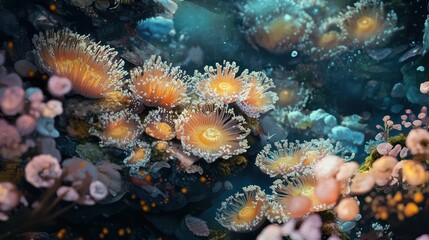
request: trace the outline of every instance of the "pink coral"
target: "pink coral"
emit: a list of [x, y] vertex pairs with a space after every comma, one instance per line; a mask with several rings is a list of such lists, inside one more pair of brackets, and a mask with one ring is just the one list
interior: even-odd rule
[[97, 180], [90, 183], [89, 189], [90, 195], [94, 200], [99, 201], [105, 198], [108, 194], [108, 190], [106, 186], [100, 181]]
[[35, 130], [37, 121], [36, 120], [35, 118], [30, 115], [26, 114], [19, 116], [16, 121], [16, 127], [18, 131], [22, 136], [27, 135], [31, 133]]
[[9, 211], [11, 210], [17, 206], [20, 200], [20, 195], [17, 190], [14, 184], [7, 182], [0, 182], [0, 211]]
[[429, 142], [429, 132], [424, 129], [419, 128], [415, 129], [412, 129], [409, 133], [406, 139], [406, 144], [409, 149], [410, 149], [411, 153], [415, 155], [420, 154], [429, 155], [429, 147], [428, 149], [427, 145]]
[[65, 186], [61, 186], [57, 191], [57, 196], [62, 198], [63, 200], [68, 201], [76, 201], [79, 197], [79, 195], [77, 191], [72, 187]]
[[56, 76], [54, 75], [55, 76], [51, 76], [48, 83], [48, 88], [49, 92], [54, 96], [59, 97], [65, 96], [64, 95], [71, 91], [72, 87], [72, 82], [68, 79], [69, 78]]
[[5, 89], [0, 99], [0, 107], [4, 114], [10, 116], [12, 116], [22, 111], [24, 106], [24, 99], [25, 91], [20, 87], [16, 86], [14, 87], [10, 87]]
[[25, 177], [27, 181], [35, 187], [39, 188], [42, 187], [51, 187], [55, 182], [55, 180], [59, 178], [62, 173], [62, 170], [59, 164], [58, 160], [50, 155], [43, 154], [35, 157], [26, 165], [25, 170]]

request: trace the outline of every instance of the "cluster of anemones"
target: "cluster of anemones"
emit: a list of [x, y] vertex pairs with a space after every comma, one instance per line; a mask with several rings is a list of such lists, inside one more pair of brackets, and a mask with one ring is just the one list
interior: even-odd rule
[[239, 76], [236, 76], [239, 70], [235, 62], [229, 63], [231, 62], [224, 61], [223, 66], [217, 63], [215, 68], [206, 66], [204, 69], [205, 73], [203, 74], [196, 72], [194, 77], [195, 81], [195, 92], [202, 98], [206, 100], [217, 99], [226, 104], [236, 103], [243, 112], [249, 117], [258, 118], [262, 114], [274, 108], [274, 104], [278, 99], [276, 93], [267, 90], [275, 87], [273, 81], [261, 72], [254, 72], [248, 73], [248, 70], [244, 70]]
[[[131, 81], [123, 79], [126, 74], [122, 69], [124, 61], [115, 59], [117, 52], [110, 48], [90, 41], [88, 36], [82, 36], [66, 29], [57, 31], [50, 30], [34, 37], [33, 41], [36, 47], [35, 52], [40, 59], [39, 65], [48, 72], [69, 78], [74, 92], [89, 98], [113, 97], [120, 89], [124, 95], [127, 91], [123, 88], [128, 87], [135, 99], [128, 109], [101, 114], [93, 123], [90, 133], [100, 138], [102, 146], [112, 146], [127, 150], [132, 154], [125, 161], [133, 166], [143, 158], [138, 143], [143, 132], [151, 139], [157, 139], [156, 148], [161, 149], [177, 137], [181, 142], [184, 151], [211, 162], [219, 158], [226, 159], [234, 155], [244, 153], [248, 147], [246, 137], [250, 130], [246, 128], [244, 118], [236, 114], [228, 104], [236, 103], [243, 113], [254, 118], [274, 108], [277, 98], [276, 94], [267, 90], [274, 87], [273, 81], [261, 72], [253, 72], [249, 74], [247, 70], [236, 76], [239, 70], [235, 63], [224, 62], [224, 65], [216, 64], [216, 68], [206, 67], [204, 74], [196, 73], [193, 80], [177, 67], [162, 61], [160, 57], [152, 56], [142, 67], [138, 67], [130, 71]], [[190, 95], [193, 90], [206, 102], [190, 102]], [[142, 112], [146, 106], [150, 112]]]
[[[345, 51], [350, 47], [368, 47], [381, 45], [391, 38], [393, 34], [401, 29], [397, 26], [397, 15], [392, 11], [388, 12], [381, 0], [361, 0], [352, 7], [348, 6], [345, 12], [339, 13], [336, 6], [331, 6], [330, 10], [321, 10], [326, 2], [322, 1], [302, 1], [285, 0], [267, 1], [248, 0], [240, 9], [240, 16], [242, 21], [244, 33], [250, 44], [255, 47], [259, 47], [274, 53], [289, 53], [293, 51], [303, 51], [318, 59], [331, 57]], [[314, 13], [315, 8], [318, 12]]]
[[262, 151], [257, 156], [255, 164], [266, 174], [267, 174], [271, 177], [294, 176], [300, 174], [307, 174], [311, 172], [314, 165], [316, 163], [325, 156], [329, 154], [334, 154], [339, 150], [337, 146], [333, 145], [329, 139], [313, 139], [313, 140], [300, 143], [299, 141], [293, 142], [283, 141], [274, 143], [273, 146], [270, 144], [266, 145]]
[[[235, 63], [224, 62], [224, 66], [217, 63], [216, 68], [206, 67], [204, 74], [196, 73], [192, 79], [180, 69], [162, 61], [160, 57], [153, 56], [145, 62], [143, 66], [130, 70], [130, 80], [124, 80], [123, 61], [116, 58], [117, 53], [107, 46], [102, 46], [89, 40], [89, 36], [82, 36], [65, 29], [56, 32], [51, 30], [34, 37], [35, 50], [41, 68], [47, 72], [69, 78], [74, 92], [88, 98], [101, 98], [116, 101], [118, 96], [126, 96], [129, 100], [124, 109], [109, 110], [91, 119], [90, 134], [99, 138], [101, 147], [114, 147], [122, 149], [128, 156], [124, 160], [124, 164], [137, 174], [142, 167], [149, 168], [153, 165], [150, 161], [151, 157], [167, 160], [172, 157], [178, 159], [187, 172], [202, 171], [192, 167], [197, 158], [201, 158], [210, 163], [220, 158], [225, 159], [246, 152], [249, 147], [246, 138], [250, 131], [244, 118], [237, 111], [254, 118], [272, 109], [277, 99], [276, 94], [267, 90], [274, 87], [272, 80], [262, 73], [244, 71], [238, 76], [238, 68]], [[194, 89], [201, 99], [190, 102], [190, 96]], [[174, 143], [176, 138], [181, 142], [181, 146]], [[228, 104], [236, 104], [236, 108]]]
[[[274, 143], [275, 149], [271, 149], [272, 145], [267, 145], [263, 151], [257, 156], [256, 164], [266, 173], [273, 177], [279, 177], [270, 188], [274, 191], [272, 195], [265, 195], [264, 214], [260, 215], [253, 214], [251, 218], [246, 218], [248, 231], [256, 230], [262, 216], [272, 222], [277, 223], [286, 223], [289, 219], [306, 217], [311, 213], [336, 208], [338, 218], [347, 221], [358, 214], [357, 202], [352, 198], [347, 197], [349, 193], [350, 180], [360, 166], [355, 162], [347, 162], [342, 158], [333, 155], [342, 149], [328, 140], [319, 139], [301, 143], [289, 143], [285, 141]], [[217, 219], [222, 225], [233, 231], [244, 231], [237, 224], [237, 219], [243, 220], [241, 211], [245, 208], [248, 213], [245, 202], [236, 208], [228, 209], [224, 206], [233, 206], [232, 202], [241, 200], [240, 194], [228, 198], [218, 210], [219, 213]], [[228, 218], [224, 217], [223, 213], [228, 213], [228, 216], [235, 216]], [[256, 213], [256, 208], [253, 204], [252, 211]], [[340, 200], [341, 196], [345, 197]]]

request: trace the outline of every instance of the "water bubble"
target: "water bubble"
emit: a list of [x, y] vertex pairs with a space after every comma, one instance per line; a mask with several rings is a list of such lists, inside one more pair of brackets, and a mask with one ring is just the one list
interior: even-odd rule
[[292, 51], [291, 56], [292, 57], [297, 57], [298, 56], [298, 52], [296, 51]]

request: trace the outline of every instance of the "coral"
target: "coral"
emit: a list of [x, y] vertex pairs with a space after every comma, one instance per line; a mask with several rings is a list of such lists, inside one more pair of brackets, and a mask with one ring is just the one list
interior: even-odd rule
[[266, 209], [267, 205], [266, 197], [263, 191], [257, 186], [251, 185], [243, 188], [244, 193], [237, 193], [234, 195], [229, 197], [222, 203], [221, 207], [217, 210], [216, 219], [221, 225], [230, 230], [238, 232], [247, 232], [256, 230], [264, 221], [265, 219], [264, 213]]
[[64, 95], [71, 91], [72, 87], [72, 83], [69, 79], [65, 77], [61, 77], [57, 76], [53, 75], [55, 76], [51, 76], [48, 82], [48, 88], [49, 92], [54, 96], [59, 97], [65, 96]]
[[223, 104], [217, 103], [197, 103], [184, 110], [180, 115], [175, 123], [176, 127], [177, 138], [181, 140], [182, 144], [184, 150], [196, 156], [204, 158], [208, 162], [212, 162], [219, 158], [227, 159], [235, 155], [246, 152], [248, 147], [246, 137], [251, 131], [244, 127], [245, 121], [243, 117], [234, 114], [234, 111]]
[[57, 159], [49, 155], [43, 154], [45, 155], [39, 155], [35, 157], [26, 165], [25, 170], [25, 177], [27, 181], [35, 187], [39, 188], [41, 187], [45, 188], [52, 187], [56, 180], [61, 176], [62, 170]]
[[143, 68], [139, 67], [131, 70], [131, 79], [134, 85], [133, 85], [131, 90], [140, 98], [144, 105], [151, 107], [161, 107], [166, 109], [170, 109], [188, 103], [189, 99], [188, 94], [190, 91], [189, 80], [178, 67], [174, 67], [166, 62], [162, 62], [160, 57], [152, 56], [143, 66]]
[[47, 31], [34, 36], [33, 41], [35, 48], [34, 52], [38, 60], [40, 60], [39, 65], [46, 71], [51, 74], [67, 78], [71, 81], [73, 90], [77, 93], [89, 98], [97, 98], [106, 97], [113, 92], [119, 91], [124, 82], [123, 78], [127, 73], [123, 70], [124, 60], [115, 60], [117, 53], [115, 50], [107, 46], [103, 46], [89, 40], [89, 36], [85, 36], [75, 33], [68, 29], [63, 29], [58, 31], [52, 30]]

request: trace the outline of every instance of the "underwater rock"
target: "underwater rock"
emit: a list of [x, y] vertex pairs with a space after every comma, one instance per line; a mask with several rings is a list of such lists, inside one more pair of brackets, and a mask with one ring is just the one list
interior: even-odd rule
[[341, 125], [349, 128], [353, 130], [360, 131], [364, 131], [367, 126], [367, 124], [365, 124], [361, 123], [363, 119], [362, 117], [356, 114], [352, 114], [354, 115], [346, 116], [342, 119]]
[[406, 96], [406, 90], [405, 86], [401, 83], [396, 83], [393, 87], [391, 91], [391, 96], [394, 98], [401, 98]]
[[373, 59], [377, 61], [380, 61], [384, 59], [389, 56], [392, 52], [392, 49], [390, 48], [384, 48], [380, 49], [373, 49], [367, 50], [368, 55]]
[[210, 233], [210, 232], [205, 221], [195, 217], [189, 216], [191, 215], [186, 215], [182, 220], [179, 227], [177, 228], [175, 232], [175, 236], [180, 240], [196, 240], [201, 239], [198, 237], [208, 237]]
[[374, 98], [380, 89], [380, 83], [378, 81], [374, 80], [371, 80], [367, 82], [364, 89], [364, 97], [369, 98]]
[[419, 45], [411, 49], [406, 52], [399, 58], [399, 62], [403, 62], [413, 57], [417, 56], [422, 55], [423, 51], [423, 47]]
[[391, 105], [390, 110], [391, 112], [397, 114], [402, 113], [400, 112], [404, 109], [404, 105], [400, 104], [396, 104], [392, 106]]
[[345, 148], [354, 153], [357, 153], [358, 151], [357, 145], [362, 145], [364, 142], [365, 136], [362, 132], [354, 131], [349, 128], [342, 126], [335, 126], [328, 135], [330, 138], [341, 143], [341, 146]]
[[27, 12], [28, 16], [28, 22], [30, 22], [37, 31], [44, 31], [58, 26], [60, 22], [58, 16], [50, 13], [46, 9], [39, 5], [32, 5], [32, 6], [28, 8]]
[[61, 155], [60, 151], [56, 148], [56, 143], [54, 139], [49, 137], [39, 137], [36, 142], [36, 146], [39, 153], [42, 154], [48, 154], [52, 156], [61, 161]]
[[166, 41], [170, 38], [175, 35], [174, 23], [172, 19], [165, 18], [161, 16], [156, 16], [158, 17], [154, 17], [142, 20], [137, 23], [136, 30], [139, 35], [146, 40]]
[[328, 113], [327, 113], [322, 109], [318, 109], [316, 110], [311, 112], [309, 116], [311, 123], [312, 121], [312, 126], [311, 131], [317, 134], [321, 134], [325, 135], [329, 133], [333, 127], [337, 126], [337, 119], [332, 115]]
[[15, 71], [22, 77], [29, 77], [33, 74], [38, 70], [36, 66], [32, 63], [29, 61], [25, 59], [22, 59], [14, 63], [14, 65]]

